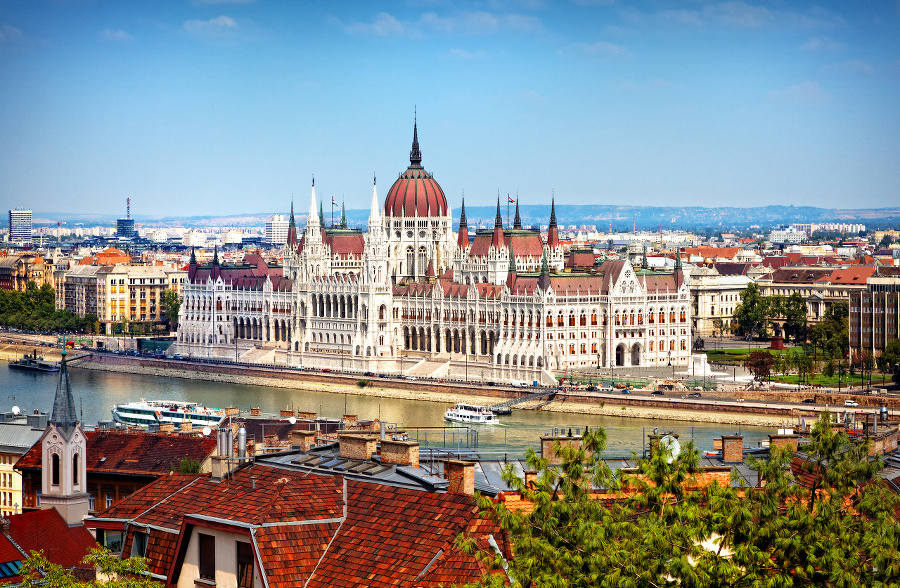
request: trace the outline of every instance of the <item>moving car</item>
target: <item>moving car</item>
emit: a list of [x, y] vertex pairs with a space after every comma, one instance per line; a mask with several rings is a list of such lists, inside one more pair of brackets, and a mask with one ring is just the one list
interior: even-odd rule
[[692, 392], [694, 393], [689, 393], [687, 396], [687, 398], [691, 399], [696, 398], [701, 398], [702, 396], [702, 394], [698, 392]]
[[802, 403], [807, 404], [815, 404], [815, 399], [809, 398], [802, 400]]
[[859, 405], [856, 401], [852, 400], [845, 400], [844, 405], [844, 406], [853, 407], [858, 407]]

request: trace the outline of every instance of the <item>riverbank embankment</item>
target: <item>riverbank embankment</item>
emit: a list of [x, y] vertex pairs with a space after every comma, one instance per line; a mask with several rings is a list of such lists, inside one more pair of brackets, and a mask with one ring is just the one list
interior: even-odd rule
[[[95, 354], [90, 360], [73, 363], [72, 369], [86, 369], [257, 386], [304, 390], [319, 392], [434, 402], [449, 406], [458, 402], [493, 404], [503, 399], [517, 397], [522, 391], [486, 388], [450, 383], [428, 383], [390, 379], [353, 377], [267, 368], [249, 368], [212, 364], [199, 364], [177, 361], [159, 360]], [[779, 425], [796, 420], [797, 416], [790, 408], [770, 406], [746, 406], [732, 412], [710, 403], [690, 403], [678, 398], [662, 399], [579, 392], [559, 393], [556, 401], [542, 406], [540, 410], [565, 413], [722, 424], [768, 426]], [[53, 359], [54, 352], [48, 350], [47, 359]], [[367, 383], [365, 387], [358, 385], [361, 380]]]

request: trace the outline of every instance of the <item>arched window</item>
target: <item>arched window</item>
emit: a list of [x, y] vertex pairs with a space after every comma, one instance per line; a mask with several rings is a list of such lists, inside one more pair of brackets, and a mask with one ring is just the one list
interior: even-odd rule
[[73, 485], [76, 486], [79, 484], [79, 479], [78, 475], [79, 471], [79, 456], [76, 452], [73, 456]]
[[51, 460], [51, 485], [56, 486], [60, 485], [60, 456], [57, 454], [53, 454]]
[[412, 247], [407, 247], [407, 262], [407, 268], [406, 275], [415, 275], [415, 258], [414, 251]]
[[654, 351], [654, 343], [653, 341], [649, 341], [649, 351]]

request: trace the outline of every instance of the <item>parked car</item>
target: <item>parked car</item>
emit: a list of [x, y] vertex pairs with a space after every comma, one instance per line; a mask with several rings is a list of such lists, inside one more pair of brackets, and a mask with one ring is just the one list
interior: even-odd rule
[[370, 371], [366, 371], [363, 375], [367, 377], [374, 377], [375, 375], [375, 373]]
[[651, 395], [656, 396], [664, 396], [664, 392], [661, 390], [655, 390], [651, 392]]
[[630, 394], [632, 393], [631, 389], [625, 388], [621, 390], [622, 395], [623, 394]]
[[816, 400], [811, 398], [807, 398], [802, 400], [802, 403], [807, 404], [815, 404]]
[[858, 407], [859, 405], [856, 401], [852, 400], [845, 400], [844, 405], [844, 406], [853, 407]]
[[696, 398], [701, 398], [702, 396], [702, 394], [698, 392], [692, 392], [694, 393], [689, 393], [687, 396], [687, 398], [691, 399]]

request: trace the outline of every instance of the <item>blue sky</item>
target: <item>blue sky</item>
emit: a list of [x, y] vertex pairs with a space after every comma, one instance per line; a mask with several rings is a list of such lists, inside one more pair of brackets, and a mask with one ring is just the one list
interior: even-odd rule
[[519, 194], [523, 204], [547, 203], [553, 192], [560, 203], [732, 206], [787, 204], [833, 207], [879, 207], [900, 205], [900, 0], [852, 2], [539, 0], [468, 2], [340, 2], [245, 0], [122, 1], [0, 0], [0, 206], [30, 206], [36, 211], [116, 213], [130, 196], [134, 214], [202, 215], [287, 211], [292, 195], [299, 211], [306, 208], [312, 175], [321, 196], [345, 199], [349, 208], [368, 208], [373, 172], [382, 197], [408, 162], [414, 107], [417, 111], [424, 168], [435, 174], [456, 214], [464, 190], [469, 203], [488, 204], [500, 193]]

